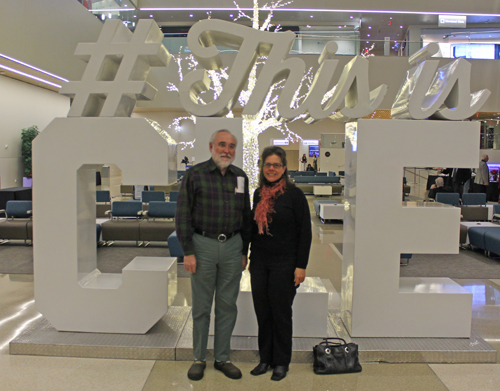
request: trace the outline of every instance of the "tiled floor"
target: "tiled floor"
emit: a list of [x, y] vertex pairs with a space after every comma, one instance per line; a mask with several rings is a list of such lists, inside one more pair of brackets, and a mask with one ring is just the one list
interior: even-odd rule
[[[287, 378], [280, 382], [270, 382], [270, 373], [259, 377], [252, 377], [249, 372], [255, 364], [247, 363], [238, 363], [244, 374], [241, 380], [229, 380], [213, 369], [211, 362], [207, 368], [205, 378], [199, 382], [190, 382], [185, 375], [191, 362], [91, 359], [26, 356], [9, 356], [8, 343], [24, 328], [40, 316], [33, 302], [33, 277], [25, 275], [0, 275], [0, 390], [5, 391], [69, 390], [130, 391], [185, 390], [362, 390], [370, 391], [413, 390], [467, 390], [496, 391], [500, 389], [500, 364], [364, 364], [362, 373], [357, 374], [330, 376], [315, 376], [310, 364], [292, 364]], [[473, 330], [498, 350], [500, 346], [500, 280], [456, 280], [473, 293]], [[342, 242], [342, 224], [321, 224], [315, 215], [313, 219], [314, 236], [308, 275], [330, 279], [335, 288], [340, 292], [341, 274], [341, 261], [329, 244]], [[190, 305], [189, 280], [179, 282], [179, 292], [174, 305]]]

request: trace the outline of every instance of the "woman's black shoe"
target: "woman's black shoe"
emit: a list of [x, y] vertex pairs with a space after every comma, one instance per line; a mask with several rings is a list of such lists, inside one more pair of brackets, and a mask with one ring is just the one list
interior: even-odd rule
[[266, 373], [269, 367], [269, 364], [264, 363], [260, 363], [249, 373], [255, 376], [258, 376]]
[[275, 366], [271, 379], [271, 380], [278, 381], [279, 381], [286, 377], [287, 372], [288, 370], [288, 366], [284, 366], [278, 365], [276, 366]]

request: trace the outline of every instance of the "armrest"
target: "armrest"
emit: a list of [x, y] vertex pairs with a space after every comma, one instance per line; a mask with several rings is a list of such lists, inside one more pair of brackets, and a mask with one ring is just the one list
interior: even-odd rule
[[6, 216], [4, 217], [7, 217], [6, 210], [5, 209], [1, 209], [0, 212], [1, 215], [2, 213]]
[[109, 216], [109, 218], [112, 218], [112, 214], [110, 213], [113, 211], [110, 210], [106, 210], [104, 214]]

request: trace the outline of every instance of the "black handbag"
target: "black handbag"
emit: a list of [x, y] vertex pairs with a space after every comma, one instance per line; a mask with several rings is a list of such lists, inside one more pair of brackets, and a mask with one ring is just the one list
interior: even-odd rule
[[346, 343], [345, 339], [337, 338], [325, 338], [322, 342], [314, 346], [313, 349], [314, 361], [313, 366], [315, 374], [331, 374], [350, 373], [361, 372], [362, 368], [359, 362], [358, 351], [358, 345], [354, 343]]

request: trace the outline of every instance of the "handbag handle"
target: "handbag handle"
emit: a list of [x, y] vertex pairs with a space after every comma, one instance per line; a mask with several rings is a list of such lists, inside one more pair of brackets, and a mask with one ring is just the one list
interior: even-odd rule
[[[320, 345], [327, 345], [325, 346], [333, 345], [338, 346], [347, 344], [345, 340], [341, 338], [327, 337], [329, 338], [324, 338], [322, 342], [320, 342]], [[332, 341], [334, 342], [331, 342]]]

